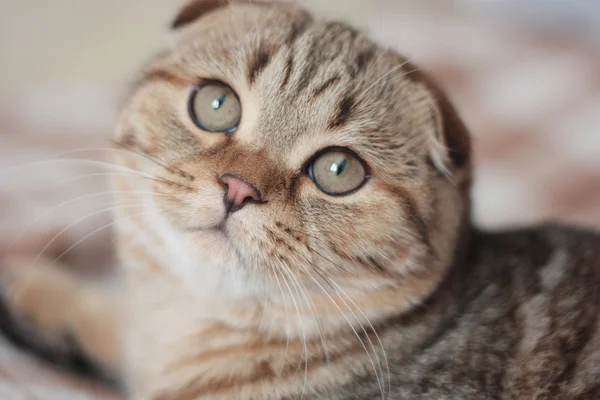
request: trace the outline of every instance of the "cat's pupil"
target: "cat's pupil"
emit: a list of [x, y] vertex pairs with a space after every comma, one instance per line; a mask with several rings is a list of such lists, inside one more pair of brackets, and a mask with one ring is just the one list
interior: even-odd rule
[[341, 176], [346, 172], [348, 165], [348, 159], [346, 158], [342, 158], [336, 162], [331, 165], [330, 170], [331, 172], [335, 174], [336, 178]]
[[224, 93], [220, 95], [213, 100], [212, 105], [213, 110], [218, 111], [223, 105], [226, 102], [227, 98], [227, 94]]

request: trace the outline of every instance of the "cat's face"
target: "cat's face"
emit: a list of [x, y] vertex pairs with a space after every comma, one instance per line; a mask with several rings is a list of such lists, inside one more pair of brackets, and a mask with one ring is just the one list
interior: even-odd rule
[[[158, 211], [148, 219], [148, 230], [155, 230], [173, 260], [171, 268], [199, 285], [211, 278], [210, 285], [241, 296], [266, 290], [279, 291], [279, 282], [297, 280], [310, 292], [322, 286], [332, 288], [329, 279], [347, 289], [363, 291], [373, 298], [375, 289], [389, 288], [406, 292], [407, 301], [418, 301], [436, 285], [452, 257], [458, 230], [468, 211], [468, 137], [444, 97], [396, 52], [378, 47], [346, 24], [314, 21], [307, 13], [291, 5], [239, 4], [216, 6], [218, 2], [200, 1], [183, 16], [193, 22], [177, 29], [181, 36], [174, 47], [156, 57], [143, 72], [122, 113], [116, 138], [120, 144], [156, 160], [156, 164], [137, 156], [119, 156], [120, 163], [171, 182], [136, 180], [137, 187], [153, 188], [158, 194], [151, 205]], [[131, 179], [122, 185], [134, 187]]]

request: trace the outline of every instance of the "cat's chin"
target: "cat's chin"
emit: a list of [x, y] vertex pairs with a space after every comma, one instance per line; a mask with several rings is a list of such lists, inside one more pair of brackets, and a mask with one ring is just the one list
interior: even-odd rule
[[194, 230], [194, 237], [201, 240], [204, 245], [211, 247], [215, 250], [223, 246], [227, 246], [230, 242], [230, 237], [229, 237], [225, 228], [220, 226], [216, 226], [218, 227], [201, 228]]

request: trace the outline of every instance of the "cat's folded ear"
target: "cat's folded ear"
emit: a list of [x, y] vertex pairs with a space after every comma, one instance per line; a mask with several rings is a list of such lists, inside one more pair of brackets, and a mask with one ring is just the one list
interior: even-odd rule
[[171, 29], [178, 29], [196, 20], [210, 12], [228, 5], [230, 1], [226, 0], [191, 0], [181, 9], [171, 24]]
[[444, 92], [432, 78], [422, 71], [416, 73], [418, 80], [426, 86], [434, 98], [435, 104], [433, 111], [435, 123], [430, 138], [430, 158], [434, 166], [444, 175], [451, 176], [462, 170], [469, 169], [471, 165], [471, 141], [469, 132], [452, 103]]
[[445, 166], [438, 166], [438, 168], [446, 168], [448, 172], [459, 170], [470, 167], [471, 159], [471, 143], [469, 131], [463, 122], [455, 108], [443, 91], [439, 89], [433, 93], [435, 93], [438, 117], [438, 130], [433, 138], [438, 142], [432, 150], [432, 157], [435, 161], [436, 153], [440, 152], [444, 154], [437, 154], [438, 160], [445, 159]]
[[172, 22], [171, 27], [173, 29], [177, 29], [189, 24], [190, 23], [195, 21], [209, 13], [218, 9], [226, 7], [230, 4], [235, 3], [243, 3], [262, 6], [274, 3], [274, 1], [264, 0], [190, 0], [180, 11]]

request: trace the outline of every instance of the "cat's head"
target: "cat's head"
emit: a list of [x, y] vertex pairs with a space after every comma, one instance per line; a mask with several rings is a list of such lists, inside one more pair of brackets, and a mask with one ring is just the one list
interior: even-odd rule
[[443, 93], [422, 72], [395, 51], [380, 47], [344, 23], [319, 21], [295, 5], [280, 3], [198, 0], [185, 7], [173, 25], [179, 40], [149, 63], [134, 86], [121, 114], [116, 142], [138, 154], [119, 154], [118, 161], [155, 179], [119, 179], [121, 189], [142, 188], [157, 191], [139, 232], [160, 238], [161, 245], [153, 250], [166, 266], [193, 284], [216, 287], [225, 296], [258, 296], [267, 289], [276, 298], [285, 282], [300, 286], [317, 302], [325, 290], [352, 293], [357, 304], [386, 304], [391, 312], [422, 300], [434, 289], [452, 262], [462, 227], [469, 215], [470, 151], [468, 133]]

